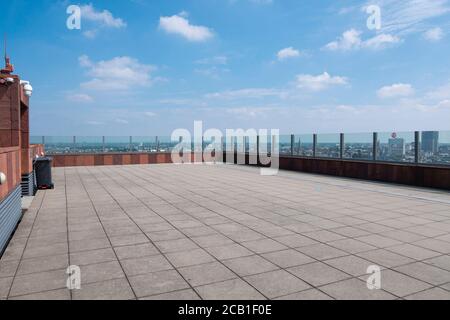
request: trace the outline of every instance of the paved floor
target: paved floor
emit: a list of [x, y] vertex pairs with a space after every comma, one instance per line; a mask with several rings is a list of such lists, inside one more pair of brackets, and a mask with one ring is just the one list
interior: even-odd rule
[[[450, 193], [286, 172], [274, 177], [261, 177], [256, 169], [236, 166], [174, 165], [147, 166], [86, 167], [54, 169], [56, 190], [39, 192], [0, 262], [0, 299], [345, 299], [450, 299]], [[69, 291], [66, 287], [68, 265], [78, 265], [81, 270], [81, 290]], [[373, 264], [381, 267], [381, 290], [368, 290], [366, 282], [367, 268]]]

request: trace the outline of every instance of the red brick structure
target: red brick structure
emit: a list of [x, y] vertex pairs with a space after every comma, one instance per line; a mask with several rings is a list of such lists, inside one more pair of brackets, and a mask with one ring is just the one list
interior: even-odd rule
[[43, 146], [30, 146], [29, 141], [29, 90], [31, 87], [21, 82], [19, 76], [12, 74], [13, 70], [13, 66], [9, 63], [9, 58], [5, 57], [6, 64], [4, 69], [0, 70], [0, 172], [5, 179], [0, 185], [0, 252], [1, 252], [21, 217], [21, 195], [32, 195], [34, 192], [33, 158], [38, 154], [43, 153]]

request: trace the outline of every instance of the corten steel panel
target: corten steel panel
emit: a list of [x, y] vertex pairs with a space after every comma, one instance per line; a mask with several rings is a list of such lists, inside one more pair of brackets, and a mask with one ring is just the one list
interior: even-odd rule
[[104, 156], [100, 154], [98, 154], [94, 156], [94, 165], [97, 166], [103, 166], [104, 164]]
[[140, 154], [132, 154], [131, 157], [131, 164], [135, 165], [140, 164]]
[[122, 157], [122, 164], [124, 165], [128, 165], [132, 164], [131, 159], [131, 155], [129, 154], [124, 154]]
[[84, 166], [94, 166], [95, 162], [95, 156], [93, 155], [86, 155], [82, 158], [84, 158], [83, 165]]
[[331, 159], [324, 160], [324, 159], [280, 157], [280, 169], [336, 176], [346, 177], [376, 181], [395, 183], [423, 187], [436, 188], [450, 190], [450, 168], [421, 166], [413, 164], [380, 163]]
[[139, 157], [139, 164], [147, 164], [151, 163], [149, 161], [149, 155], [147, 154], [140, 154]]
[[7, 130], [11, 130], [11, 111], [9, 107], [7, 108], [0, 108], [0, 129]]
[[114, 163], [113, 159], [113, 155], [104, 155], [104, 165], [113, 165]]
[[112, 155], [113, 161], [112, 165], [123, 165], [123, 156], [119, 154], [114, 154], [116, 155]]
[[153, 154], [149, 154], [148, 157], [148, 163], [151, 164], [156, 164], [157, 158], [157, 154], [151, 153]]

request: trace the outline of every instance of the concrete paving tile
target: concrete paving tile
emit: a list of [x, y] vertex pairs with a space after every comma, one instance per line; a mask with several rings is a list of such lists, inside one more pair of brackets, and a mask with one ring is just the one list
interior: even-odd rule
[[81, 271], [81, 285], [97, 282], [102, 282], [108, 280], [121, 278], [126, 277], [120, 265], [116, 260], [111, 262], [106, 262], [95, 264], [83, 266], [80, 267]]
[[72, 265], [76, 265], [80, 266], [100, 263], [103, 262], [116, 261], [117, 259], [115, 254], [112, 248], [107, 248], [101, 249], [96, 250], [86, 251], [77, 252], [70, 254], [70, 261]]
[[149, 243], [145, 243], [143, 244], [139, 244], [127, 246], [117, 247], [113, 248], [116, 253], [119, 260], [120, 260], [143, 257], [161, 254], [159, 252], [153, 244]]
[[100, 239], [83, 240], [73, 241], [69, 242], [69, 245], [70, 253], [85, 251], [89, 251], [99, 249], [109, 248], [112, 246], [111, 245], [107, 238], [98, 238]]
[[182, 268], [178, 269], [178, 270], [189, 283], [194, 287], [208, 284], [232, 279], [237, 278], [237, 275], [235, 274], [223, 265], [217, 262], [187, 267]]
[[185, 251], [173, 253], [166, 254], [166, 258], [176, 267], [182, 267], [202, 264], [215, 261], [216, 260], [203, 249], [196, 249], [194, 250]]
[[15, 274], [19, 265], [20, 261], [21, 260], [16, 260], [6, 261], [0, 260], [0, 278], [13, 277]]
[[350, 278], [349, 275], [335, 268], [329, 266], [321, 262], [317, 262], [286, 269], [287, 271], [315, 287], [316, 287]]
[[440, 268], [445, 270], [450, 271], [450, 256], [446, 255], [445, 255], [437, 257], [427, 260], [423, 261], [423, 262]]
[[277, 251], [288, 249], [289, 248], [284, 245], [279, 243], [271, 239], [259, 239], [261, 240], [257, 240], [240, 243], [244, 246], [250, 250], [254, 252], [259, 254]]
[[410, 244], [405, 244], [396, 246], [390, 247], [385, 249], [405, 256], [414, 259], [419, 260], [423, 260], [438, 256], [442, 255], [441, 254], [435, 251], [433, 251], [426, 249]]
[[329, 259], [348, 255], [348, 253], [338, 249], [325, 244], [319, 244], [321, 243], [298, 248], [296, 250], [301, 252], [305, 254], [318, 260], [325, 260]]
[[224, 264], [236, 273], [241, 276], [246, 276], [266, 272], [274, 270], [279, 269], [276, 265], [260, 257], [255, 255], [256, 256], [251, 256], [232, 259], [223, 261]]
[[163, 271], [130, 277], [129, 280], [133, 289], [136, 294], [138, 298], [180, 290], [189, 288], [189, 286], [186, 282], [176, 271], [172, 270]]
[[170, 240], [155, 242], [155, 244], [159, 249], [161, 252], [166, 253], [178, 252], [183, 251], [197, 249], [199, 248], [199, 246], [191, 240], [187, 238], [184, 238], [180, 239]]
[[[432, 287], [432, 285], [426, 283], [395, 271], [391, 270], [381, 270], [381, 287], [383, 290], [399, 297], [404, 297], [412, 294]], [[368, 277], [367, 275], [362, 277], [361, 276], [361, 280], [366, 281]]]
[[135, 297], [131, 288], [128, 282], [125, 278], [120, 278], [122, 279], [117, 279], [83, 285], [82, 285], [80, 290], [73, 290], [73, 300], [125, 300], [134, 299]]
[[324, 292], [332, 297], [336, 299], [343, 300], [392, 300], [397, 298], [393, 295], [388, 293], [382, 290], [368, 290], [366, 282], [358, 279], [348, 279], [321, 287], [320, 290]]
[[135, 234], [119, 236], [110, 237], [111, 244], [115, 247], [123, 246], [127, 246], [137, 244], [149, 243], [150, 242], [146, 236], [144, 234], [140, 233], [141, 234]]
[[8, 293], [12, 284], [13, 280], [13, 277], [8, 277], [6, 278], [0, 278], [0, 299], [5, 299], [8, 297]]
[[327, 300], [334, 300], [331, 297], [316, 289], [307, 289], [309, 290], [302, 291], [298, 293], [295, 293], [280, 297], [275, 299], [276, 300], [304, 300], [308, 301]]
[[190, 301], [195, 300], [200, 300], [200, 297], [191, 289], [185, 289], [187, 290], [182, 290], [168, 293], [160, 294], [142, 298], [139, 299], [142, 300], [176, 300], [174, 301], [186, 300]]
[[277, 270], [264, 273], [245, 277], [244, 279], [248, 282], [260, 292], [270, 299], [271, 299], [311, 288], [308, 284], [289, 273], [283, 270]]
[[286, 250], [267, 253], [261, 255], [266, 259], [282, 268], [287, 268], [301, 265], [309, 263], [316, 261], [309, 257], [304, 254], [294, 250], [290, 249], [291, 250]]
[[10, 297], [19, 296], [53, 290], [58, 289], [66, 288], [66, 282], [67, 278], [66, 269], [57, 270], [18, 276], [15, 277], [11, 288]]
[[433, 288], [427, 290], [410, 295], [405, 297], [406, 300], [450, 300], [450, 292], [447, 291], [440, 288]]
[[68, 268], [69, 264], [68, 254], [64, 254], [62, 255], [58, 255], [54, 256], [44, 257], [28, 259], [23, 259], [21, 262], [17, 271], [17, 275], [21, 275], [41, 272], [61, 269]]
[[374, 265], [374, 263], [364, 259], [354, 256], [343, 256], [345, 257], [340, 257], [324, 261], [325, 263], [344, 272], [349, 274], [353, 276], [360, 276], [366, 274], [369, 266]]
[[396, 267], [402, 265], [408, 264], [414, 262], [415, 260], [406, 257], [392, 252], [384, 249], [375, 250], [358, 253], [356, 255], [369, 261], [373, 262], [374, 264], [388, 268]]
[[226, 245], [217, 247], [213, 247], [205, 248], [205, 250], [218, 259], [221, 260], [231, 259], [241, 257], [253, 255], [254, 253], [250, 251], [244, 247], [238, 244], [228, 244], [230, 245]]
[[343, 239], [341, 240], [333, 241], [328, 243], [329, 245], [346, 252], [353, 254], [357, 253], [371, 250], [376, 249], [376, 247], [354, 239]]
[[195, 288], [203, 299], [208, 300], [265, 300], [265, 297], [256, 290], [246, 282], [240, 279], [235, 279], [218, 283], [202, 286]]
[[430, 283], [437, 286], [450, 282], [450, 272], [441, 269], [428, 264], [418, 262], [410, 264], [394, 268], [397, 271], [415, 278], [425, 282]]
[[14, 297], [11, 297], [10, 300], [22, 300], [43, 301], [58, 301], [71, 300], [70, 291], [67, 289], [57, 289], [59, 290], [54, 290], [37, 293], [26, 295]]
[[156, 272], [160, 271], [173, 269], [172, 265], [171, 265], [163, 255], [154, 255], [148, 257], [128, 259], [124, 260], [121, 260], [121, 264], [123, 269], [127, 276], [133, 276], [148, 273]]
[[310, 245], [317, 244], [318, 242], [302, 235], [294, 234], [295, 235], [290, 235], [279, 237], [275, 237], [274, 240], [285, 245], [289, 247], [294, 248], [302, 247]]

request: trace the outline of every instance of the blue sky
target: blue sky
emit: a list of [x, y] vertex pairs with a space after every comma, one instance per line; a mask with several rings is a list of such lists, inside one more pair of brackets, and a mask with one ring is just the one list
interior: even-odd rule
[[[400, 131], [437, 129], [450, 131], [450, 0], [303, 1], [299, 0], [102, 0], [86, 2], [13, 0], [3, 3], [0, 30], [8, 33], [9, 53], [19, 75], [33, 84], [31, 135], [170, 135], [175, 128], [192, 129], [194, 120], [203, 120], [206, 128], [278, 128], [282, 133]], [[65, 24], [68, 17], [66, 10], [69, 5], [79, 5], [81, 9], [81, 30], [69, 30]], [[376, 4], [381, 10], [381, 30], [370, 30], [367, 25], [368, 14], [365, 9]]]

